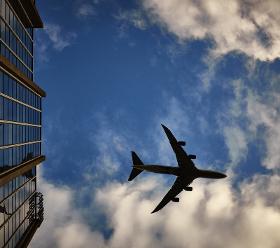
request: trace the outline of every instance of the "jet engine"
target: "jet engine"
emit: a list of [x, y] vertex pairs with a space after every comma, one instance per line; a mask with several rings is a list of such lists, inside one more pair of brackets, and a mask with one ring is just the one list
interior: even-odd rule
[[176, 197], [171, 200], [174, 202], [179, 202], [179, 198], [177, 197]]
[[185, 187], [184, 190], [187, 191], [192, 191], [194, 189], [191, 187]]
[[184, 141], [178, 141], [178, 144], [181, 146], [185, 146], [186, 144], [186, 142]]
[[196, 159], [196, 155], [191, 154], [187, 156], [190, 158], [191, 159]]

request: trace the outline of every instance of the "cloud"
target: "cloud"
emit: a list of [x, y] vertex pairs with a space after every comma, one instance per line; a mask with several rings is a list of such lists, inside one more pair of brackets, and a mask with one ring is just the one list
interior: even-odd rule
[[219, 113], [217, 118], [220, 129], [224, 137], [225, 143], [228, 149], [232, 165], [237, 165], [246, 159], [250, 144], [255, 143], [258, 147], [263, 149], [261, 144], [263, 141], [265, 150], [259, 150], [260, 154], [264, 154], [261, 162], [264, 167], [271, 169], [280, 168], [279, 139], [280, 141], [280, 94], [274, 84], [273, 76], [269, 73], [265, 76], [270, 78], [271, 83], [268, 90], [259, 92], [255, 87], [252, 87], [242, 80], [235, 80], [229, 83], [230, 87], [232, 87], [234, 96], [225, 106], [224, 110]]
[[242, 80], [234, 80], [229, 83], [230, 89], [234, 96], [229, 102], [225, 104], [225, 109], [217, 113], [217, 120], [220, 132], [221, 132], [224, 138], [225, 145], [227, 145], [230, 162], [230, 166], [233, 167], [238, 166], [242, 162], [246, 160], [248, 153], [248, 146], [252, 138], [252, 133], [248, 130], [248, 126], [241, 126], [240, 124], [245, 122], [244, 118], [249, 117], [246, 113], [246, 106], [245, 102], [246, 96], [245, 92], [249, 91], [248, 90], [248, 86], [247, 88]]
[[74, 207], [75, 195], [79, 193], [66, 186], [60, 185], [60, 186], [52, 184], [41, 177], [42, 170], [39, 166], [38, 174], [39, 180], [39, 189], [44, 195], [44, 221], [36, 233], [33, 240], [31, 242], [30, 246], [35, 248], [38, 247], [43, 248], [52, 247], [67, 248], [92, 247], [95, 243], [94, 247], [100, 248], [104, 248], [104, 239], [100, 233], [92, 231], [90, 227], [82, 216], [80, 211]]
[[75, 195], [80, 193], [63, 186], [56, 186], [41, 179], [40, 184], [45, 197], [46, 218], [31, 243], [31, 247], [80, 247], [121, 248], [170, 247], [218, 248], [226, 246], [230, 248], [241, 247], [264, 247], [271, 248], [280, 246], [280, 239], [278, 232], [280, 225], [280, 205], [279, 196], [280, 177], [276, 175], [256, 175], [250, 183], [245, 181], [240, 184], [240, 190], [234, 189], [229, 179], [205, 182], [195, 182], [194, 192], [183, 192], [180, 196], [180, 203], [170, 203], [165, 209], [155, 214], [149, 213], [160, 200], [167, 190], [162, 181], [155, 177], [144, 177], [140, 174], [141, 179], [137, 179], [131, 183], [124, 183], [110, 182], [104, 186], [88, 192], [89, 196], [94, 193], [93, 202], [84, 207], [94, 212], [97, 208], [104, 213], [107, 228], [112, 231], [107, 239], [102, 232], [89, 225], [86, 218], [82, 217], [80, 213], [75, 207], [74, 203]]
[[140, 9], [126, 10], [120, 10], [114, 17], [118, 22], [118, 28], [117, 30], [118, 38], [122, 39], [124, 38], [128, 38], [128, 31], [130, 27], [133, 27], [142, 30], [146, 30], [148, 26], [147, 19], [143, 11], [139, 8]]
[[[240, 195], [233, 189], [229, 181], [223, 180], [206, 184], [195, 184], [195, 192], [190, 194], [184, 193], [180, 196], [180, 204], [171, 204], [161, 212], [155, 215], [148, 214], [149, 212], [161, 198], [163, 192], [159, 193], [155, 193], [160, 186], [160, 183], [154, 186], [152, 178], [150, 184], [150, 188], [144, 189], [138, 188], [137, 184], [132, 186], [127, 186], [119, 184], [111, 185], [101, 190], [97, 193], [97, 200], [103, 207], [109, 217], [109, 225], [114, 231], [110, 241], [111, 247], [158, 247], [224, 247], [226, 242], [227, 247], [273, 247], [279, 245], [280, 240], [277, 234], [277, 230], [280, 225], [280, 219], [279, 208], [270, 201], [270, 195], [259, 195], [256, 191], [263, 188], [262, 181], [266, 181], [266, 185], [275, 189], [279, 186], [279, 177], [276, 176], [278, 180], [271, 182], [269, 178], [256, 177], [253, 183], [243, 183]], [[261, 225], [259, 221], [262, 215], [267, 217]], [[153, 195], [149, 197], [147, 196], [149, 191], [154, 191]], [[128, 218], [130, 223], [123, 224]], [[277, 199], [274, 194], [272, 199]], [[143, 181], [138, 184], [143, 184]]]
[[74, 32], [68, 32], [66, 33], [63, 31], [61, 26], [57, 24], [46, 23], [44, 29], [50, 41], [53, 48], [58, 51], [61, 51], [72, 44], [76, 38], [77, 36], [78, 35]]
[[251, 92], [249, 92], [247, 100], [247, 109], [248, 117], [250, 118], [251, 122], [250, 128], [257, 133], [257, 128], [261, 127], [265, 127], [264, 134], [264, 139], [266, 146], [266, 154], [263, 160], [263, 163], [266, 167], [271, 169], [276, 168], [280, 168], [279, 139], [280, 141], [280, 113], [279, 115], [280, 94], [275, 92], [269, 95], [266, 95], [266, 101], [262, 102], [262, 100], [258, 98], [258, 96]]
[[115, 177], [117, 173], [119, 173], [122, 166], [122, 160], [125, 159], [131, 149], [129, 145], [133, 139], [129, 134], [129, 132], [124, 126], [120, 129], [115, 126], [112, 126], [109, 117], [104, 115], [100, 112], [101, 113], [95, 113], [89, 124], [96, 123], [96, 124], [93, 130], [91, 126], [88, 135], [88, 140], [92, 150], [89, 150], [91, 155], [89, 155], [90, 161], [85, 163], [83, 174], [84, 178], [89, 182], [96, 182], [105, 181], [109, 178]]
[[216, 1], [206, 0], [208, 1], [178, 0], [174, 1], [164, 0], [143, 0], [143, 5], [153, 21], [166, 29], [171, 33], [175, 35], [182, 41], [193, 39], [210, 39], [214, 42], [211, 51], [212, 57], [218, 57], [232, 51], [237, 50], [257, 59], [264, 60], [273, 60], [279, 57], [280, 53], [280, 19], [279, 15], [280, 7], [280, 2], [271, 0], [267, 1], [250, 0], [248, 1], [232, 0], [227, 2], [220, 0]]
[[229, 154], [231, 165], [234, 166], [238, 165], [241, 161], [247, 157], [248, 149], [248, 141], [245, 132], [238, 126], [225, 126], [223, 130], [224, 136], [225, 138], [225, 142], [229, 150]]
[[48, 46], [47, 44], [42, 37], [38, 36], [36, 36], [36, 41], [34, 45], [34, 46], [36, 50], [36, 54], [39, 62], [40, 61], [41, 63], [45, 63], [49, 61], [49, 57], [47, 52]]
[[123, 10], [119, 12], [118, 15], [115, 15], [116, 20], [124, 22], [129, 24], [139, 29], [144, 30], [147, 28], [147, 21], [142, 11], [140, 10], [135, 10], [127, 11]]
[[85, 18], [95, 15], [95, 11], [93, 5], [93, 4], [88, 3], [84, 3], [82, 4], [78, 7], [76, 15], [81, 18]]
[[[87, 185], [82, 189], [74, 189], [61, 185], [56, 185], [41, 178], [39, 173], [39, 186], [45, 197], [45, 220], [32, 241], [31, 247], [71, 247], [134, 248], [156, 247], [171, 248], [192, 247], [196, 248], [243, 247], [266, 247], [271, 248], [280, 246], [280, 239], [278, 232], [280, 225], [280, 197], [279, 193], [280, 179], [279, 174], [263, 175], [257, 175], [245, 181], [238, 182], [237, 186], [233, 186], [233, 177], [216, 181], [198, 180], [194, 182], [194, 192], [183, 192], [179, 195], [180, 203], [171, 203], [157, 214], [149, 214], [166, 193], [169, 186], [162, 177], [154, 176], [145, 176], [145, 172], [132, 182], [118, 182], [110, 180], [106, 184], [98, 185]], [[251, 120], [249, 127], [252, 133], [257, 132], [258, 126], [277, 119], [275, 113], [267, 106], [279, 106], [276, 95], [267, 103], [262, 103], [256, 98], [255, 94], [251, 95], [248, 87], [243, 86], [241, 81], [235, 81], [234, 86], [234, 99], [230, 104], [229, 112], [231, 117], [238, 118], [244, 114]], [[103, 153], [112, 158], [120, 166], [120, 153], [128, 150], [128, 143], [127, 138], [114, 130], [106, 118], [99, 118], [100, 127], [95, 125], [94, 132], [90, 135], [92, 142], [100, 145], [96, 158], [100, 167], [106, 166], [107, 162], [103, 158]], [[154, 118], [157, 123], [162, 122], [170, 127], [178, 138], [190, 124], [188, 118], [182, 118], [187, 111], [175, 97], [171, 97], [165, 110]], [[157, 127], [162, 134], [162, 139], [154, 149], [165, 156], [162, 160], [171, 161], [172, 154], [168, 143], [161, 130]], [[235, 137], [235, 143], [228, 142], [229, 148], [246, 149], [238, 144], [246, 144], [246, 140]], [[225, 128], [229, 133], [229, 137], [242, 133], [241, 128], [233, 121], [236, 126]], [[100, 216], [104, 229], [92, 223], [91, 219], [97, 212]], [[81, 196], [86, 198], [85, 204], [77, 208], [76, 202], [81, 200]], [[237, 159], [238, 153], [231, 152], [232, 160]], [[116, 150], [116, 154], [109, 149], [110, 145]], [[151, 130], [157, 141], [159, 136]], [[247, 104], [245, 110], [241, 111], [243, 104]], [[162, 147], [162, 142], [166, 143], [166, 148]], [[255, 116], [255, 112], [259, 113], [261, 117]]]
[[77, 38], [77, 34], [74, 32], [66, 32], [60, 25], [52, 23], [45, 23], [44, 25], [44, 29], [38, 31], [38, 32], [35, 38], [36, 38], [35, 46], [36, 52], [37, 58], [38, 56], [38, 61], [43, 64], [49, 62], [50, 58], [50, 50], [54, 49], [55, 50], [60, 52], [62, 51], [67, 47], [71, 46]]

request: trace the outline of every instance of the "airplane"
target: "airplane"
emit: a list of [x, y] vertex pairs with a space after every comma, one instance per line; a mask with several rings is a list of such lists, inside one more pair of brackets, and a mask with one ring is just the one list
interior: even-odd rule
[[192, 160], [196, 159], [196, 155], [186, 153], [182, 147], [186, 145], [186, 141], [178, 141], [167, 127], [161, 124], [176, 156], [178, 165], [177, 167], [149, 164], [144, 164], [133, 150], [132, 155], [133, 167], [130, 175], [127, 181], [132, 181], [136, 177], [142, 172], [145, 171], [156, 173], [167, 174], [175, 175], [177, 177], [173, 185], [157, 206], [151, 213], [154, 213], [160, 210], [164, 207], [171, 201], [175, 202], [179, 202], [179, 198], [176, 196], [183, 190], [188, 191], [192, 191], [192, 187], [188, 186], [197, 178], [204, 178], [219, 179], [227, 177], [225, 174], [219, 172], [207, 170], [202, 170], [197, 168]]

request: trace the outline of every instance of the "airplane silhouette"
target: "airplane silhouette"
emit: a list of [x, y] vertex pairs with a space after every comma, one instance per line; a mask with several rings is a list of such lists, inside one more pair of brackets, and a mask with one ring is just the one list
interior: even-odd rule
[[196, 155], [187, 154], [182, 147], [186, 144], [184, 141], [177, 141], [171, 131], [165, 126], [161, 124], [168, 138], [172, 148], [176, 156], [178, 164], [178, 167], [164, 166], [160, 165], [148, 164], [144, 165], [143, 163], [134, 151], [132, 151], [132, 155], [133, 167], [130, 175], [127, 181], [131, 181], [143, 171], [165, 174], [169, 174], [177, 176], [176, 180], [171, 188], [154, 210], [150, 213], [154, 213], [160, 210], [167, 204], [171, 201], [175, 202], [179, 202], [179, 198], [175, 197], [183, 190], [188, 191], [192, 191], [192, 187], [188, 186], [197, 178], [205, 178], [218, 179], [227, 177], [225, 174], [219, 172], [207, 170], [203, 170], [196, 168], [192, 160], [196, 159]]

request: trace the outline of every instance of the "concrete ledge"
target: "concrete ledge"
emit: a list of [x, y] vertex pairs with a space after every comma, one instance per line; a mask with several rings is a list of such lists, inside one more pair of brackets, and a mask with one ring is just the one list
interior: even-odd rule
[[8, 1], [17, 14], [18, 16], [21, 20], [26, 28], [43, 28], [43, 23], [35, 5], [34, 0], [8, 0]]
[[45, 91], [41, 89], [38, 85], [28, 78], [15, 66], [7, 59], [4, 56], [0, 55], [0, 66], [2, 67], [14, 76], [24, 83], [38, 94], [42, 97], [45, 97], [46, 95]]
[[23, 163], [8, 170], [0, 174], [0, 186], [1, 186], [7, 183], [14, 178], [21, 175], [25, 173], [31, 169], [35, 166], [39, 164], [45, 160], [45, 156], [40, 156], [33, 159]]

